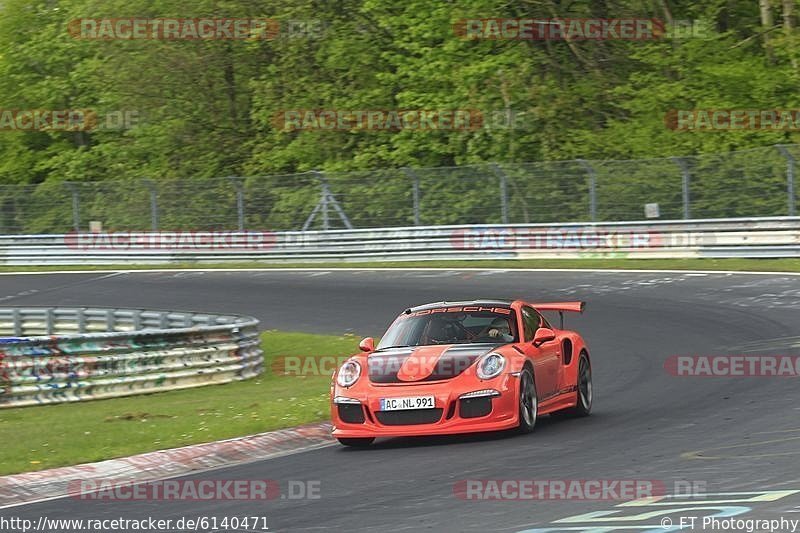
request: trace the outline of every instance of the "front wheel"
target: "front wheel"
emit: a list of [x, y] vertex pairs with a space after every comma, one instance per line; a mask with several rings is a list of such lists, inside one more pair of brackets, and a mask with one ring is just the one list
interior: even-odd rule
[[375, 439], [373, 438], [337, 438], [338, 441], [343, 445], [351, 447], [366, 447], [370, 446]]
[[518, 403], [519, 407], [519, 422], [518, 431], [521, 433], [529, 433], [533, 431], [538, 417], [538, 400], [533, 375], [530, 369], [526, 368], [520, 374], [519, 399]]

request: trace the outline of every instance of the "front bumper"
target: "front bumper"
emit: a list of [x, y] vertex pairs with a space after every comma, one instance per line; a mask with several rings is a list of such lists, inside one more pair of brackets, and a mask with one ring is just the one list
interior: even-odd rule
[[[441, 382], [378, 385], [363, 380], [350, 388], [334, 386], [331, 413], [333, 425], [333, 436], [342, 438], [418, 436], [494, 431], [512, 428], [518, 426], [518, 377], [510, 372], [489, 380], [482, 381], [464, 376]], [[435, 404], [434, 409], [380, 411], [380, 399], [386, 398], [422, 396], [433, 395]], [[463, 395], [485, 390], [496, 390], [496, 395], [459, 399]]]

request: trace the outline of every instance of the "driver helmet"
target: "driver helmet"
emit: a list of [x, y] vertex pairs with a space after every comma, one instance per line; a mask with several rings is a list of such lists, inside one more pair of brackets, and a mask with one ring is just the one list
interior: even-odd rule
[[507, 320], [502, 318], [495, 318], [490, 325], [490, 329], [494, 329], [498, 330], [501, 334], [510, 335], [510, 328], [509, 324]]

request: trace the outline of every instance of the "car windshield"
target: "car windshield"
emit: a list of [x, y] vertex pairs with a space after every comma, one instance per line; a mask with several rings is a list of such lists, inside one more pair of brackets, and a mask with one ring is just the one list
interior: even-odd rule
[[509, 308], [468, 306], [466, 307], [430, 309], [404, 314], [397, 318], [383, 337], [377, 348], [378, 350], [399, 347], [444, 344], [493, 343], [508, 343], [517, 341], [518, 335], [513, 311]]

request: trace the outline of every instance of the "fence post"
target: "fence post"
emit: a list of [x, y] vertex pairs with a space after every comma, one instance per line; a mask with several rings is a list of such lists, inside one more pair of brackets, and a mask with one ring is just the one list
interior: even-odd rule
[[71, 193], [72, 201], [73, 227], [76, 232], [80, 232], [80, 207], [79, 192], [77, 188], [76, 184], [69, 182], [64, 182], [64, 185], [68, 188]]
[[412, 181], [413, 217], [413, 224], [417, 226], [421, 225], [420, 218], [420, 188], [418, 175], [409, 167], [403, 167], [402, 170]]
[[45, 320], [46, 332], [47, 335], [54, 335], [54, 323], [55, 325], [54, 308], [48, 308], [45, 310], [46, 318]]
[[12, 311], [12, 318], [13, 322], [14, 336], [19, 337], [23, 335], [23, 320], [19, 309], [15, 307]]
[[237, 204], [238, 228], [239, 232], [244, 232], [244, 220], [245, 214], [244, 199], [243, 178], [238, 176], [228, 176], [228, 178], [233, 184], [236, 190]]
[[500, 167], [497, 163], [490, 163], [490, 166], [499, 179], [500, 187], [501, 213], [501, 219], [503, 224], [508, 224], [509, 222], [508, 202], [507, 185], [507, 177]]
[[787, 160], [787, 193], [788, 215], [791, 216], [795, 216], [796, 214], [794, 178], [795, 164], [795, 159], [788, 150], [786, 145], [779, 144], [775, 146]]
[[684, 157], [671, 157], [670, 159], [678, 165], [681, 170], [682, 176], [682, 195], [683, 215], [683, 219], [691, 219], [690, 200], [690, 181], [691, 177], [688, 165]]
[[155, 184], [152, 180], [148, 179], [144, 179], [143, 182], [148, 189], [150, 194], [151, 223], [151, 229], [153, 232], [157, 232], [159, 223], [158, 216], [157, 189]]
[[586, 171], [589, 177], [589, 201], [590, 221], [595, 222], [597, 219], [597, 209], [596, 186], [596, 173], [594, 169], [586, 160], [578, 159], [577, 161]]

